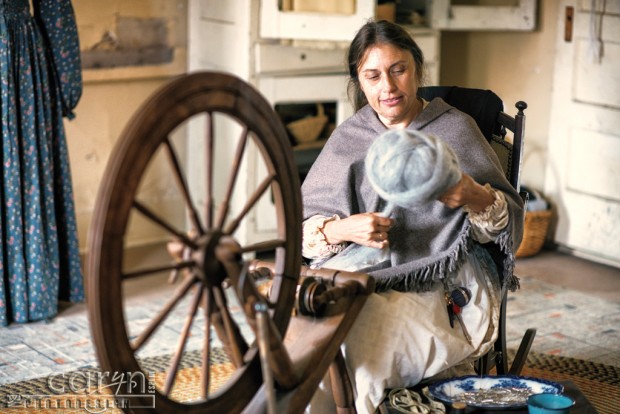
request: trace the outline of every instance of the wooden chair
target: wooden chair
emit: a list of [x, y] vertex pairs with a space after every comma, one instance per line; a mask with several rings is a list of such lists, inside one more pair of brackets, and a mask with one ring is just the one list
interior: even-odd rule
[[[521, 195], [527, 203], [527, 193], [520, 191], [520, 177], [521, 171], [525, 129], [525, 116], [523, 111], [527, 108], [527, 104], [522, 101], [516, 102], [517, 113], [514, 117], [504, 112], [503, 102], [495, 93], [489, 90], [485, 90], [452, 86], [434, 86], [418, 88], [418, 95], [429, 101], [438, 96], [459, 110], [472, 116], [496, 153], [510, 183]], [[508, 358], [506, 346], [506, 315], [507, 297], [505, 293], [501, 305], [498, 338], [494, 345], [494, 349], [481, 358], [477, 363], [477, 371], [481, 374], [488, 374], [494, 365], [498, 374], [509, 374], [518, 375], [523, 367], [535, 336], [536, 330], [532, 328], [525, 332], [512, 364], [508, 368]], [[512, 142], [507, 139], [507, 131], [513, 132]], [[499, 265], [499, 258], [495, 261]]]

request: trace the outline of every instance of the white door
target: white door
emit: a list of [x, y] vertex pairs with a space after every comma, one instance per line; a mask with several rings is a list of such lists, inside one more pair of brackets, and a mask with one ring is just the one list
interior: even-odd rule
[[[553, 237], [558, 244], [574, 251], [576, 255], [620, 267], [620, 1], [563, 0], [558, 11], [559, 18], [548, 152], [549, 156], [545, 177], [545, 193], [557, 208], [557, 224]], [[574, 27], [570, 31], [570, 20]]]

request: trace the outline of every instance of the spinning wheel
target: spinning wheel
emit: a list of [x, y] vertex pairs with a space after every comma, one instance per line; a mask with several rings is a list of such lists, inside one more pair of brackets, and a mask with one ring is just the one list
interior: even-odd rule
[[[301, 201], [298, 178], [286, 133], [269, 104], [252, 88], [237, 78], [220, 73], [198, 73], [179, 78], [168, 84], [146, 102], [129, 123], [112, 154], [98, 195], [89, 244], [89, 313], [96, 350], [103, 371], [113, 373], [144, 372], [141, 353], [153, 339], [168, 317], [187, 301], [185, 322], [178, 335], [178, 345], [170, 360], [163, 385], [159, 383], [153, 397], [141, 396], [139, 390], [133, 390], [129, 410], [137, 412], [155, 409], [158, 413], [239, 412], [247, 405], [262, 384], [257, 338], [242, 332], [244, 319], [252, 328], [255, 323], [253, 303], [266, 305], [271, 333], [283, 336], [290, 321], [301, 265]], [[137, 216], [167, 234], [178, 252], [178, 258], [160, 266], [126, 269], [124, 251], [128, 246], [130, 222]], [[141, 198], [140, 189], [152, 161], [161, 152], [170, 160], [167, 175], [175, 178], [187, 219], [184, 225], [173, 224], [167, 216]], [[150, 278], [163, 273], [174, 281], [167, 302], [147, 317], [148, 322], [135, 332], [130, 332], [127, 311], [124, 307], [125, 284], [140, 278]], [[188, 171], [172, 137], [191, 117], [204, 116], [205, 131], [198, 136], [204, 149], [202, 187], [196, 195], [188, 179]], [[236, 233], [262, 197], [272, 197], [276, 215], [277, 238], [250, 245], [240, 243]], [[189, 338], [195, 339], [195, 324], [201, 321], [201, 344], [200, 393], [187, 400], [174, 396], [173, 392]], [[249, 271], [249, 256], [264, 250], [276, 250], [273, 277], [269, 298], [259, 293]], [[255, 189], [248, 191], [238, 178], [247, 153], [246, 147], [254, 145], [266, 169], [266, 176]], [[213, 392], [211, 383], [212, 357], [218, 339], [234, 367], [234, 373], [223, 386]], [[227, 168], [218, 168], [219, 155], [216, 150], [224, 147], [235, 148], [232, 162], [224, 164]], [[221, 134], [216, 119], [236, 125], [239, 135]], [[247, 197], [244, 203], [232, 202], [239, 192]], [[217, 185], [222, 193], [221, 203], [215, 203]]]

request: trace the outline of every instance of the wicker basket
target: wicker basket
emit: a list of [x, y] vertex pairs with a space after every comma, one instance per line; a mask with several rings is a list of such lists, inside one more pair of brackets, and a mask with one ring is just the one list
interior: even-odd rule
[[546, 239], [547, 234], [552, 214], [551, 210], [543, 210], [541, 211], [530, 211], [526, 212], [525, 219], [523, 239], [521, 244], [516, 253], [516, 258], [531, 256], [537, 254], [541, 249]]
[[317, 104], [317, 115], [297, 120], [289, 123], [286, 126], [298, 144], [310, 142], [317, 140], [328, 121], [328, 116], [324, 114], [324, 109], [322, 104]]

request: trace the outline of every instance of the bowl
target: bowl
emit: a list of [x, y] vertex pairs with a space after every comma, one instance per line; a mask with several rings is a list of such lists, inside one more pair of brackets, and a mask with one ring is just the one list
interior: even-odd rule
[[576, 402], [570, 397], [562, 394], [548, 393], [541, 393], [529, 396], [527, 401], [528, 411], [531, 414], [568, 414], [571, 408]]
[[524, 376], [504, 375], [491, 375], [487, 376], [469, 375], [456, 378], [451, 378], [434, 383], [429, 386], [429, 391], [434, 398], [447, 404], [451, 404], [457, 401], [465, 402], [468, 406], [488, 410], [504, 410], [521, 408], [525, 409], [527, 405], [527, 398], [532, 394], [552, 393], [559, 394], [563, 392], [564, 388], [561, 384], [538, 378]]

